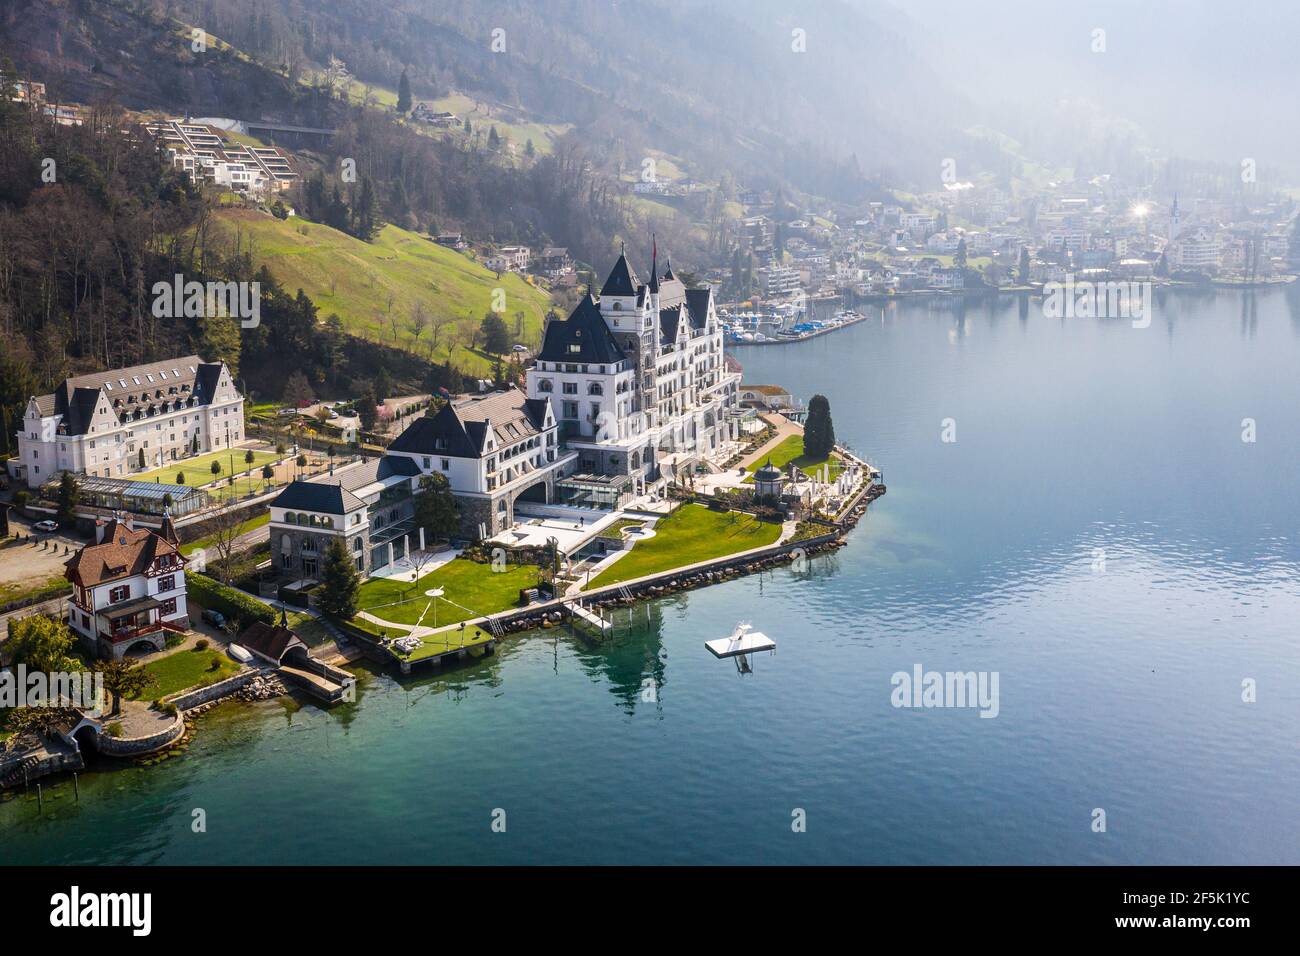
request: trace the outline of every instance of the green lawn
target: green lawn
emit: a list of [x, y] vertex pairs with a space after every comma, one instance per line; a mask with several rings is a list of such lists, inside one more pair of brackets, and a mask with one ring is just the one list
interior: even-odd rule
[[[203, 650], [188, 649], [180, 650], [146, 664], [145, 669], [156, 677], [156, 683], [147, 688], [142, 696], [146, 699], [153, 700], [196, 686], [206, 686], [233, 675], [240, 667], [225, 654], [210, 647]], [[220, 663], [216, 670], [210, 669], [214, 660]]]
[[[326, 226], [295, 218], [284, 221], [249, 211], [223, 210], [216, 214], [217, 229], [232, 239], [237, 232], [254, 251], [256, 265], [266, 265], [287, 290], [303, 289], [318, 307], [321, 320], [336, 313], [351, 334], [406, 350], [440, 364], [451, 354], [452, 364], [473, 375], [489, 372], [492, 363], [466, 349], [491, 305], [495, 288], [505, 290], [504, 318], [513, 343], [537, 344], [550, 295], [513, 272], [498, 276], [467, 255], [443, 247], [418, 234], [388, 224], [369, 244]], [[436, 347], [430, 356], [431, 332], [425, 328], [417, 337], [408, 324], [418, 302], [431, 324], [441, 325]], [[523, 313], [517, 334], [515, 313]], [[397, 319], [395, 330], [389, 317]]]
[[764, 522], [741, 512], [715, 512], [700, 504], [685, 504], [655, 525], [655, 537], [636, 543], [628, 554], [617, 560], [588, 584], [585, 589], [591, 589], [771, 544], [780, 537], [781, 524]]
[[[239, 524], [236, 534], [241, 535], [269, 523], [270, 513], [268, 509], [268, 511], [246, 520]], [[197, 550], [204, 549], [212, 546], [215, 542], [215, 536], [207, 536], [185, 544], [181, 544], [181, 553], [187, 556]]]
[[[828, 456], [816, 458], [804, 454], [803, 435], [790, 435], [771, 450], [770, 456], [766, 456], [746, 468], [752, 473], [766, 464], [769, 459], [774, 467], [785, 471], [788, 464], [792, 463], [807, 475], [812, 476], [827, 462]], [[841, 470], [841, 463], [838, 458], [830, 457], [830, 478], [833, 482]]]
[[[415, 582], [378, 578], [370, 579], [361, 586], [357, 607], [385, 620], [414, 626], [432, 599], [424, 595], [426, 591], [437, 586], [443, 588], [446, 594], [437, 601], [437, 627], [497, 612], [518, 606], [520, 589], [535, 587], [539, 568], [533, 565], [512, 565], [502, 572], [495, 572], [490, 564], [482, 564], [458, 557]], [[432, 607], [422, 623], [427, 626], [434, 626], [434, 615]], [[388, 636], [401, 636], [395, 629]]]
[[69, 591], [71, 586], [62, 574], [58, 574], [40, 582], [23, 581], [0, 584], [0, 605], [29, 598], [58, 596]]
[[[226, 478], [230, 476], [232, 464], [236, 474], [253, 469], [260, 475], [261, 467], [282, 457], [273, 451], [254, 451], [254, 461], [251, 466], [245, 462], [246, 449], [235, 448], [231, 451], [222, 450], [203, 454], [171, 463], [163, 467], [129, 476], [132, 480], [175, 484], [178, 473], [184, 473], [184, 484], [194, 487], [201, 486], [219, 478]], [[211, 473], [211, 465], [214, 460], [219, 462], [222, 470], [218, 476]]]

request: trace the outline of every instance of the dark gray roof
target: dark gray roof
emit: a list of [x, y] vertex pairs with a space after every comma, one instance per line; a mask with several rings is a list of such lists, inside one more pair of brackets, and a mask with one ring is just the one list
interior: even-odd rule
[[687, 307], [689, 311], [692, 325], [696, 329], [703, 329], [707, 323], [709, 303], [712, 296], [712, 290], [708, 287], [701, 289], [687, 289], [685, 293]]
[[680, 307], [660, 309], [659, 318], [661, 338], [666, 345], [676, 341], [681, 313]]
[[165, 404], [187, 400], [192, 393], [204, 404], [211, 401], [222, 367], [221, 363], [202, 363], [198, 356], [192, 355], [135, 366], [69, 377], [50, 395], [34, 396], [42, 416], [63, 415], [65, 419], [60, 424], [60, 433], [66, 435], [85, 435], [101, 394], [108, 399], [119, 417], [127, 407], [123, 400], [134, 398], [144, 407], [156, 400]]
[[[596, 364], [612, 364], [626, 360], [626, 356], [618, 344], [595, 303], [588, 293], [567, 320], [553, 319], [546, 328], [542, 347], [537, 357], [540, 361]], [[577, 345], [577, 351], [570, 347]]]
[[528, 399], [522, 391], [511, 388], [446, 404], [433, 418], [422, 418], [413, 423], [389, 446], [389, 450], [411, 454], [474, 458], [483, 456], [489, 429], [498, 445], [510, 445], [538, 434], [544, 430], [548, 403], [545, 399]]
[[621, 253], [601, 290], [601, 295], [626, 296], [636, 295], [640, 284], [638, 279], [627, 260], [625, 253]]
[[[432, 417], [423, 417], [415, 420], [389, 446], [389, 450], [424, 455], [440, 454], [466, 458], [478, 457], [480, 444], [472, 441], [452, 405], [448, 402]], [[438, 439], [443, 439], [443, 444], [439, 446]]]
[[339, 484], [328, 484], [320, 482], [297, 480], [290, 484], [271, 502], [272, 506], [294, 510], [301, 510], [329, 514], [343, 515], [360, 507], [364, 507], [364, 502]]

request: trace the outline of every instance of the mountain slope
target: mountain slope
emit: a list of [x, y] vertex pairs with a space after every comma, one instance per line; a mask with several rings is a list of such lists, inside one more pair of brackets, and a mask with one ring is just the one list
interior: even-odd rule
[[[513, 273], [498, 276], [464, 254], [439, 246], [425, 237], [387, 224], [370, 244], [326, 226], [295, 218], [283, 220], [252, 211], [222, 210], [215, 217], [217, 236], [251, 254], [255, 266], [266, 265], [286, 290], [303, 289], [318, 308], [322, 320], [336, 313], [349, 333], [377, 343], [403, 349], [438, 364], [450, 357], [454, 365], [471, 374], [490, 372], [491, 360], [468, 348], [485, 314], [492, 308], [494, 289], [504, 290], [503, 318], [516, 342], [537, 343], [550, 296]], [[417, 336], [413, 323], [418, 308], [427, 319]]]

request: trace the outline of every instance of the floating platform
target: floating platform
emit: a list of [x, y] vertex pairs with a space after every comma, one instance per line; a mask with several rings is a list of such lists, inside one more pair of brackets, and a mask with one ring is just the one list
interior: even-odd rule
[[730, 658], [765, 651], [775, 651], [776, 643], [761, 632], [744, 629], [728, 637], [705, 642], [706, 647], [716, 658]]

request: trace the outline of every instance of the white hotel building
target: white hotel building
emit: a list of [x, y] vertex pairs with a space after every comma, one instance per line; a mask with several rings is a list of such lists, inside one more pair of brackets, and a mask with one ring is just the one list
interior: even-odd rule
[[527, 397], [552, 401], [562, 444], [578, 453], [578, 472], [589, 475], [626, 475], [650, 481], [668, 476], [735, 437], [740, 375], [726, 370], [722, 334], [710, 288], [688, 289], [673, 275], [670, 262], [661, 279], [654, 262], [648, 283], [640, 283], [623, 254], [619, 258], [596, 299], [589, 292], [567, 319], [554, 319], [547, 325], [541, 350], [526, 376]]
[[223, 362], [205, 363], [193, 355], [133, 367], [68, 378], [54, 393], [30, 398], [18, 437], [19, 456], [8, 464], [10, 473], [34, 489], [64, 471], [113, 478], [129, 478], [133, 472], [154, 469], [199, 453], [225, 448], [244, 440], [243, 399]]

